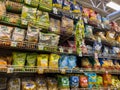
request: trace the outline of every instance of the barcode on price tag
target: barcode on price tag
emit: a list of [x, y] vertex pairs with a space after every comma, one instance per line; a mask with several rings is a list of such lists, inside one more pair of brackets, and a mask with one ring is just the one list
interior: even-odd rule
[[17, 42], [11, 42], [11, 46], [13, 47], [17, 47]]

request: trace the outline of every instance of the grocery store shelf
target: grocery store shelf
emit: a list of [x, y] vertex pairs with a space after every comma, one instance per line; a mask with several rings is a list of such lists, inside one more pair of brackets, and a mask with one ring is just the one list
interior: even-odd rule
[[55, 68], [57, 69], [53, 68], [48, 68], [36, 67], [38, 66], [34, 67], [26, 67], [28, 66], [23, 67], [19, 66], [10, 65], [3, 68], [0, 68], [0, 73], [8, 73], [6, 74], [13, 73], [36, 73], [40, 74], [47, 73], [52, 73], [67, 74], [83, 74], [87, 72], [94, 72], [98, 74], [110, 73], [111, 74], [120, 74], [120, 71], [116, 69], [106, 70], [108, 69], [101, 69], [103, 68], [99, 69], [101, 68], [96, 69], [90, 68], [79, 68], [71, 69], [57, 68], [59, 69]]

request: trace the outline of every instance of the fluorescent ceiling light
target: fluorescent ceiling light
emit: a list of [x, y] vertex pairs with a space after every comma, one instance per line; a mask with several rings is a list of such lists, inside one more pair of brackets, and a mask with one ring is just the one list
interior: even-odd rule
[[105, 5], [113, 9], [118, 11], [119, 9], [120, 11], [120, 5], [116, 3], [111, 1], [112, 2], [110, 2]]

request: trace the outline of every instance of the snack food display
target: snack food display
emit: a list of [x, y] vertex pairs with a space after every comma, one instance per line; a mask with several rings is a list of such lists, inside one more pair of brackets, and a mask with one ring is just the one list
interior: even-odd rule
[[48, 61], [49, 55], [45, 54], [40, 54], [39, 56], [38, 54], [37, 61], [37, 65], [38, 67], [47, 68], [48, 66]]
[[15, 41], [24, 41], [25, 37], [25, 31], [26, 30], [22, 29], [16, 27], [13, 32], [12, 35], [12, 40]]

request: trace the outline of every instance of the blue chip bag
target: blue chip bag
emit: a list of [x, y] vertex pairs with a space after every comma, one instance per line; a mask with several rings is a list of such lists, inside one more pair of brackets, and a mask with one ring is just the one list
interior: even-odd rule
[[76, 63], [77, 59], [76, 56], [69, 56], [68, 59], [68, 65], [69, 69], [72, 69], [76, 67]]
[[60, 8], [62, 8], [63, 0], [53, 0], [53, 7]]
[[71, 76], [70, 79], [70, 87], [73, 88], [78, 88], [79, 86], [79, 77], [77, 76]]
[[62, 68], [68, 68], [68, 60], [69, 56], [63, 55], [62, 55], [59, 61], [59, 67]]
[[86, 76], [88, 76], [88, 83], [89, 83], [88, 87], [91, 88], [96, 87], [97, 77], [96, 73], [85, 73]]

